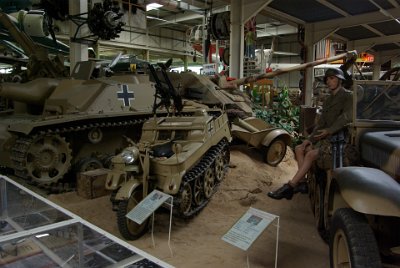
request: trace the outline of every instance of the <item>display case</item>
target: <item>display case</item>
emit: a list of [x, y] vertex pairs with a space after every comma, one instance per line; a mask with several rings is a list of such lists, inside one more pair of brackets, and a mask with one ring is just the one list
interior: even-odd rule
[[133, 246], [101, 229], [11, 180], [7, 177], [0, 175], [0, 267], [110, 267], [172, 267], [166, 263]]

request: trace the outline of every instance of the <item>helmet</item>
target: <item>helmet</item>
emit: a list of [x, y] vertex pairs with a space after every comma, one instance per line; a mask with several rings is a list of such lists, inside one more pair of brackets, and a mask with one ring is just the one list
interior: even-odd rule
[[344, 74], [342, 70], [338, 68], [330, 68], [326, 70], [324, 77], [324, 83], [326, 84], [327, 77], [332, 76], [334, 76], [342, 80], [345, 80]]

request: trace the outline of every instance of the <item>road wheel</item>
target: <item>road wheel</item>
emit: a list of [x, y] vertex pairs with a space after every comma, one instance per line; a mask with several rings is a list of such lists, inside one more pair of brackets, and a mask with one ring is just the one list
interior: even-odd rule
[[103, 164], [97, 158], [93, 157], [87, 157], [80, 160], [76, 167], [76, 171], [77, 173], [89, 171], [97, 169], [103, 168]]
[[118, 205], [117, 218], [117, 222], [119, 230], [122, 236], [127, 240], [134, 240], [139, 238], [147, 231], [149, 223], [149, 218], [145, 220], [142, 224], [138, 224], [126, 217], [126, 214], [130, 212], [143, 198], [143, 192], [142, 188], [138, 188], [133, 191], [130, 197], [126, 200], [120, 201]]
[[275, 138], [268, 147], [266, 147], [264, 155], [264, 161], [268, 164], [272, 166], [277, 166], [283, 159], [286, 153], [287, 148], [286, 144], [283, 139], [279, 138]]
[[215, 178], [218, 183], [222, 181], [225, 175], [225, 163], [223, 155], [221, 155], [221, 154], [217, 156], [215, 160], [215, 164], [214, 169], [215, 167]]
[[193, 198], [192, 189], [191, 185], [187, 182], [183, 182], [183, 186], [182, 184], [180, 191], [179, 196], [180, 203], [178, 207], [179, 212], [183, 217], [187, 217], [189, 215], [192, 208], [192, 204]]
[[203, 177], [200, 176], [195, 180], [194, 184], [193, 193], [193, 200], [196, 205], [199, 205], [203, 203], [204, 201], [204, 184]]
[[330, 247], [330, 264], [332, 268], [346, 267], [357, 268], [362, 268], [367, 267], [371, 268], [378, 267], [382, 267], [378, 247], [373, 232], [366, 219], [363, 215], [349, 208], [343, 208], [336, 211], [333, 217], [331, 226]]
[[211, 166], [207, 168], [204, 174], [204, 182], [203, 180], [204, 185], [203, 190], [204, 188], [204, 196], [207, 200], [208, 199], [212, 196], [214, 189], [215, 181], [213, 169]]

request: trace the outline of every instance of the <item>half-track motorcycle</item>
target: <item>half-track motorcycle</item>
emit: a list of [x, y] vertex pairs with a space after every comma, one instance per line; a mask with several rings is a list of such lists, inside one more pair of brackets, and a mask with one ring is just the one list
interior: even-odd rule
[[155, 117], [146, 121], [143, 125], [141, 138], [139, 142], [125, 149], [111, 160], [112, 168], [107, 175], [106, 184], [106, 189], [114, 191], [110, 198], [117, 213], [117, 220], [120, 233], [127, 240], [137, 239], [147, 230], [148, 220], [139, 225], [125, 216], [132, 209], [155, 188], [174, 197], [174, 211], [179, 217], [190, 218], [204, 208], [215, 191], [217, 186], [224, 178], [229, 160], [229, 144], [231, 137], [227, 115], [219, 110], [211, 111], [200, 110], [192, 116], [179, 116]]
[[[156, 72], [154, 65], [149, 65], [149, 69], [155, 83], [156, 92], [154, 96], [153, 111], [154, 117], [143, 123], [140, 141], [136, 143], [126, 136], [126, 138], [132, 145], [111, 159], [111, 169], [107, 176], [105, 188], [113, 191], [110, 199], [117, 214], [118, 227], [123, 237], [128, 240], [137, 239], [147, 230], [148, 220], [141, 224], [136, 224], [125, 216], [131, 210], [153, 189], [157, 189], [174, 196], [174, 205], [176, 213], [182, 217], [187, 218], [191, 217], [201, 210], [208, 202], [215, 189], [216, 185], [223, 179], [230, 157], [228, 144], [232, 140], [227, 115], [219, 109], [197, 109], [189, 116], [182, 116], [183, 104], [182, 98], [169, 79], [167, 72], [167, 65], [160, 63], [161, 73]], [[157, 111], [160, 107], [169, 111], [171, 107], [174, 111], [171, 115], [164, 117], [157, 117]]]
[[[332, 154], [326, 159], [330, 162], [329, 166], [321, 163], [309, 180], [310, 198], [317, 228], [324, 239], [329, 242], [331, 267], [397, 267], [400, 263], [400, 155], [400, 83], [388, 81], [354, 81], [353, 92], [353, 121], [348, 130], [350, 141], [345, 143], [346, 137], [342, 133], [332, 136]], [[354, 152], [351, 148], [356, 149], [359, 157], [351, 159]]]
[[182, 73], [168, 72], [168, 76], [173, 85], [182, 97], [211, 107], [218, 107], [227, 112], [232, 128], [232, 136], [252, 147], [259, 149], [263, 154], [263, 158], [266, 163], [272, 166], [278, 165], [282, 160], [286, 154], [287, 146], [291, 144], [291, 137], [289, 133], [283, 129], [271, 126], [255, 116], [253, 112], [253, 104], [247, 95], [238, 89], [238, 86], [264, 79], [268, 79], [288, 72], [301, 70], [306, 68], [333, 61], [342, 59], [347, 57], [352, 58], [357, 54], [353, 51], [328, 58], [306, 63], [272, 72], [247, 77], [228, 82], [224, 76], [217, 79], [199, 75], [193, 72], [186, 72]]

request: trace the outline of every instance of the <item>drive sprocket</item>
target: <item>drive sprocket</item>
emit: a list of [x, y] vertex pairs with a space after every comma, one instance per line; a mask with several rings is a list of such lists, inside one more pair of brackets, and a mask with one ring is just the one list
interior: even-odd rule
[[67, 141], [62, 137], [58, 135], [41, 135], [33, 138], [26, 152], [25, 156], [26, 170], [27, 176], [40, 185], [48, 185], [56, 182], [64, 176], [70, 168], [72, 159], [71, 150]]

